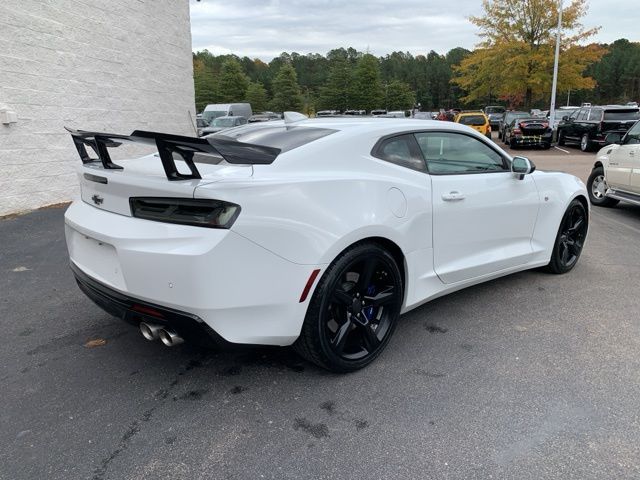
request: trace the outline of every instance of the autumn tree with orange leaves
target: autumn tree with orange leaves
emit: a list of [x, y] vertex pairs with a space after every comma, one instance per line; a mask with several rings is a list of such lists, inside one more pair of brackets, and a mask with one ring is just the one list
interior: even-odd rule
[[[556, 35], [559, 9], [558, 0], [483, 0], [484, 15], [469, 18], [481, 31], [480, 36], [483, 40], [475, 51], [460, 63], [453, 81], [468, 93], [463, 100], [470, 103], [479, 101], [491, 96], [500, 98], [514, 105], [531, 106], [535, 99], [548, 98], [551, 89]], [[582, 74], [589, 65], [599, 60], [606, 51], [596, 44], [585, 44], [585, 40], [596, 34], [599, 27], [587, 29], [578, 21], [587, 13], [587, 0], [572, 0], [562, 13], [562, 26], [561, 49], [559, 61], [558, 92], [581, 89], [592, 89], [595, 85], [595, 80]]]

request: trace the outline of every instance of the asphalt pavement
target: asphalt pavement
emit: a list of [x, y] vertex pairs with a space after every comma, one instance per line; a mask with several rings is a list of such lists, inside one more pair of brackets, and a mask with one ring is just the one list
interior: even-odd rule
[[[63, 231], [63, 208], [46, 209], [0, 221], [0, 452], [0, 478], [5, 479], [405, 479], [640, 479], [640, 207], [621, 205], [614, 209], [592, 209], [590, 236], [577, 268], [563, 277], [530, 270], [446, 296], [404, 315], [388, 348], [370, 368], [348, 375], [329, 374], [298, 358], [289, 348], [251, 348], [219, 353], [187, 345], [171, 348], [144, 340], [137, 330], [104, 313], [79, 291], [69, 270]], [[541, 169], [568, 170], [586, 180], [595, 156], [566, 148], [539, 152], [523, 151]]]

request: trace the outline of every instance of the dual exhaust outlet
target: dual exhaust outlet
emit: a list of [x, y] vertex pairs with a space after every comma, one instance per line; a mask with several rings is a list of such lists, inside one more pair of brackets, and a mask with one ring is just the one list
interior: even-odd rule
[[165, 346], [170, 347], [183, 343], [185, 340], [174, 331], [161, 325], [146, 323], [148, 322], [141, 322], [139, 326], [141, 332], [144, 338], [150, 341], [160, 339]]

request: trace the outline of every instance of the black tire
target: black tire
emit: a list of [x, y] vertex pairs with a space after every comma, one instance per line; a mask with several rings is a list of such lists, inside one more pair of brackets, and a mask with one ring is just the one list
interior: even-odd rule
[[545, 150], [549, 150], [551, 148], [551, 144], [549, 143], [543, 143], [542, 148]]
[[564, 146], [565, 144], [565, 138], [563, 133], [562, 130], [558, 130], [558, 137], [557, 142], [558, 146]]
[[399, 268], [391, 254], [375, 243], [362, 243], [354, 246], [343, 252], [328, 268], [321, 277], [310, 302], [300, 335], [293, 348], [307, 360], [333, 372], [344, 373], [361, 369], [377, 358], [387, 345], [395, 329], [403, 300], [403, 282]]
[[515, 139], [510, 138], [508, 142], [509, 148], [512, 149], [516, 149], [517, 146], [514, 140]]
[[580, 144], [580, 148], [582, 152], [588, 152], [594, 149], [592, 143], [589, 138], [588, 134], [584, 134], [581, 138]]
[[603, 195], [606, 190], [606, 179], [605, 179], [603, 167], [597, 167], [592, 170], [586, 185], [590, 202], [592, 205], [602, 207], [611, 207], [616, 206], [619, 202], [618, 200], [607, 197]]
[[574, 268], [581, 254], [588, 229], [588, 216], [585, 207], [579, 200], [575, 199], [571, 203], [563, 216], [555, 241], [550, 261], [546, 268], [552, 273], [559, 274], [563, 274], [568, 272]]

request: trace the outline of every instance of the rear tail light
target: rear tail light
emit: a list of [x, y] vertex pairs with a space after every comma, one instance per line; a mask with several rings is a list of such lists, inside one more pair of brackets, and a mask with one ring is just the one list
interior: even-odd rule
[[549, 124], [547, 123], [542, 123], [542, 127], [546, 129], [547, 128], [549, 127]]
[[143, 219], [161, 222], [212, 228], [228, 229], [232, 226], [239, 214], [241, 209], [239, 205], [218, 200], [204, 199], [178, 198], [144, 197], [130, 197], [130, 204], [132, 216]]
[[513, 131], [514, 134], [520, 134], [521, 132], [522, 131], [518, 128], [515, 128]]

